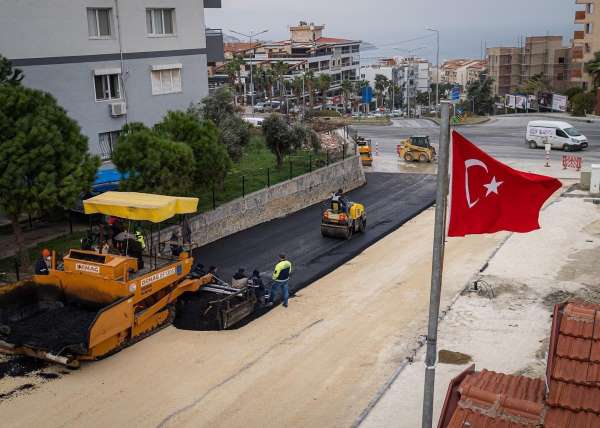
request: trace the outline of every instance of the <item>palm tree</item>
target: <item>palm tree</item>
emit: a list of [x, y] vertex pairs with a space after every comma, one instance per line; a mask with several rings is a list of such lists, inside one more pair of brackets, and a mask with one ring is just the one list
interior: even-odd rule
[[319, 77], [318, 82], [318, 86], [320, 91], [321, 91], [322, 102], [322, 106], [324, 109], [326, 102], [326, 94], [329, 89], [331, 85], [331, 76], [327, 74], [321, 74]]
[[586, 72], [590, 74], [593, 79], [593, 83], [594, 87], [600, 87], [600, 51], [596, 51], [594, 55], [594, 59], [591, 60], [585, 63], [585, 68]]
[[289, 68], [288, 64], [287, 64], [282, 61], [278, 61], [278, 62], [274, 64], [272, 69], [273, 71], [274, 78], [277, 83], [279, 89], [280, 101], [283, 102], [283, 99], [282, 99], [284, 91], [285, 91], [284, 76], [288, 74]]
[[[390, 82], [386, 76], [379, 74], [378, 73], [375, 77], [375, 90], [377, 94], [377, 106], [383, 105], [385, 98], [385, 92], [388, 87]], [[381, 104], [379, 102], [380, 96], [382, 101]]]
[[233, 89], [234, 99], [234, 106], [237, 102], [237, 97], [239, 88], [238, 84], [240, 80], [241, 67], [245, 62], [243, 58], [239, 56], [236, 56], [226, 64], [225, 70], [228, 76], [231, 85]]
[[352, 82], [346, 79], [342, 81], [341, 85], [341, 89], [344, 99], [344, 107], [345, 111], [347, 109], [348, 101], [349, 98], [353, 87]]
[[302, 77], [298, 76], [296, 76], [291, 83], [292, 85], [292, 91], [296, 99], [297, 105], [301, 105], [302, 101], [303, 93], [304, 82]]
[[309, 97], [309, 102], [311, 109], [311, 111], [314, 107], [315, 90], [317, 86], [317, 80], [314, 75], [313, 71], [309, 70], [309, 71], [305, 73], [305, 84], [308, 89]]

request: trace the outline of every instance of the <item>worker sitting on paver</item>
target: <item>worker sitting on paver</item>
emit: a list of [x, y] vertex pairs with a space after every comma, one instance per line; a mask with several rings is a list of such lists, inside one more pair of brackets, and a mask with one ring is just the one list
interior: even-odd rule
[[36, 261], [35, 268], [35, 275], [49, 275], [49, 268], [51, 264], [51, 255], [49, 249], [43, 249], [40, 258]]
[[285, 254], [280, 254], [279, 261], [276, 265], [272, 276], [273, 282], [271, 289], [270, 296], [270, 303], [273, 304], [277, 290], [281, 287], [283, 295], [283, 306], [288, 308], [289, 288], [289, 278], [292, 271], [292, 266], [291, 262], [287, 260]]
[[241, 268], [233, 275], [231, 287], [232, 286], [234, 288], [241, 289], [247, 286], [248, 284], [248, 278], [246, 274], [245, 273], [245, 269]]

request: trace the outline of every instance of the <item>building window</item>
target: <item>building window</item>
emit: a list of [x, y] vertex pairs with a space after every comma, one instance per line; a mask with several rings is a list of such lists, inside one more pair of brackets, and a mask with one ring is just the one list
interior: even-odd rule
[[158, 95], [181, 92], [182, 91], [181, 70], [180, 68], [170, 68], [166, 69], [157, 69], [151, 71], [152, 91], [152, 95]]
[[175, 9], [146, 9], [146, 13], [147, 33], [150, 35], [175, 35]]
[[558, 59], [558, 63], [561, 64], [565, 64], [565, 58], [563, 57], [559, 57]]
[[102, 160], [108, 160], [112, 158], [112, 154], [116, 146], [117, 141], [121, 131], [112, 131], [110, 132], [99, 133], [99, 141], [100, 153]]
[[102, 75], [95, 75], [94, 79], [96, 98], [97, 101], [109, 100], [116, 99], [120, 99], [121, 97], [120, 78], [119, 74], [104, 74]]
[[108, 38], [112, 37], [112, 10], [109, 8], [87, 8], [88, 32], [90, 38]]

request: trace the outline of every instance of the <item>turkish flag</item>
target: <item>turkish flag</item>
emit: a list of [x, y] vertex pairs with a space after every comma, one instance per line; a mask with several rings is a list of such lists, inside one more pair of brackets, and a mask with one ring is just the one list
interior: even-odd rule
[[451, 206], [448, 236], [454, 237], [472, 234], [494, 233], [500, 231], [508, 231], [524, 233], [539, 229], [538, 216], [544, 203], [561, 185], [560, 181], [551, 177], [518, 171], [498, 161], [481, 150], [456, 131], [452, 131], [452, 165]]

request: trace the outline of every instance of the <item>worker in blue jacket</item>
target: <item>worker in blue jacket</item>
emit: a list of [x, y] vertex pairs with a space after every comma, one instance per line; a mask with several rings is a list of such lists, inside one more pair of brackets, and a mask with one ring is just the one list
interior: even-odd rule
[[273, 284], [271, 290], [270, 297], [271, 305], [274, 301], [274, 297], [278, 289], [281, 288], [283, 293], [283, 306], [287, 308], [288, 307], [289, 289], [289, 281], [290, 275], [292, 271], [292, 266], [291, 262], [287, 260], [285, 255], [281, 254], [279, 257], [279, 261], [276, 265], [272, 276]]

